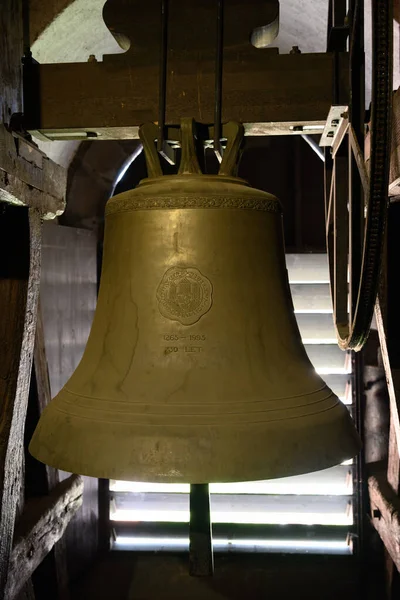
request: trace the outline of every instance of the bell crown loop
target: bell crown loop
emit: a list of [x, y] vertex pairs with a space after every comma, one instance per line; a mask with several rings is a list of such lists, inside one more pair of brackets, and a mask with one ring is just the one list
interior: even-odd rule
[[224, 125], [223, 132], [227, 142], [218, 174], [203, 174], [200, 168], [196, 152], [195, 138], [196, 134], [196, 124], [192, 118], [182, 118], [180, 129], [174, 129], [174, 136], [181, 145], [182, 153], [178, 175], [163, 175], [155, 141], [160, 131], [155, 123], [148, 122], [140, 127], [139, 136], [143, 144], [148, 173], [148, 177], [142, 180], [136, 188], [113, 197], [107, 202], [105, 213], [107, 217], [122, 212], [162, 209], [238, 209], [262, 211], [282, 214], [281, 204], [275, 196], [252, 188], [247, 181], [236, 176], [244, 135], [244, 128], [240, 123], [230, 122]]
[[[195, 140], [196, 136], [196, 125], [194, 119], [190, 117], [181, 118], [181, 124], [180, 129], [175, 130], [182, 152], [178, 175], [201, 175], [202, 173], [197, 156]], [[219, 169], [218, 176], [224, 176], [231, 177], [236, 175], [244, 138], [244, 128], [242, 124], [232, 121], [224, 125], [223, 129], [223, 133], [226, 138], [227, 143]], [[139, 130], [139, 137], [143, 145], [146, 161], [149, 179], [153, 179], [163, 177], [163, 174], [155, 141], [158, 137], [159, 133], [159, 128], [155, 123], [149, 122], [142, 125]]]

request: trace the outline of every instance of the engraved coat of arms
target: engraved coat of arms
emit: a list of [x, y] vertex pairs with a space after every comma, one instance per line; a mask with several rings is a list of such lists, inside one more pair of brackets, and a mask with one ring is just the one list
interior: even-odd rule
[[211, 308], [212, 302], [212, 285], [208, 278], [203, 275], [198, 269], [191, 267], [184, 268], [180, 267], [174, 267], [166, 271], [157, 289], [157, 297], [161, 314], [165, 317], [179, 322], [184, 325], [190, 325], [196, 322]]

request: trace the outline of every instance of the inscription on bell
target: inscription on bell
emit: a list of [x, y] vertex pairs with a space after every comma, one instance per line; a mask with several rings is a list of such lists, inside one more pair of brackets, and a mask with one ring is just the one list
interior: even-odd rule
[[191, 267], [186, 268], [178, 267], [172, 267], [164, 275], [157, 289], [157, 297], [161, 314], [166, 318], [177, 321], [184, 325], [190, 325], [196, 322], [211, 308], [212, 302], [212, 285], [208, 278], [203, 275], [198, 269]]

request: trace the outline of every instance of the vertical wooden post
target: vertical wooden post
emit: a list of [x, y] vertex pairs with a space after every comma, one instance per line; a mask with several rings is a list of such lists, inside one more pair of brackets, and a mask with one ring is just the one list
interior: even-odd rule
[[98, 546], [100, 554], [105, 555], [110, 551], [111, 540], [110, 513], [110, 481], [107, 479], [99, 479], [98, 482]]
[[35, 600], [35, 595], [32, 582], [30, 580], [18, 596], [16, 600]]
[[1, 83], [0, 92], [0, 122], [9, 124], [12, 114], [22, 111], [21, 61], [23, 54], [23, 29], [22, 0], [1, 0], [0, 5], [0, 21], [1, 25], [0, 48], [0, 79]]
[[[399, 247], [398, 236], [400, 221], [400, 205], [392, 204], [389, 209], [387, 241], [387, 265], [386, 278], [387, 288], [386, 321], [387, 340], [390, 365], [396, 399], [396, 407], [392, 404], [389, 440], [388, 467], [387, 478], [390, 485], [396, 494], [399, 495], [400, 489], [400, 463], [399, 454], [400, 450], [397, 440], [395, 428], [395, 421], [398, 416], [400, 397], [399, 379], [400, 369], [400, 324], [399, 307], [400, 293], [397, 280], [397, 267]], [[393, 562], [387, 552], [386, 555], [388, 598], [398, 597], [399, 587], [399, 575]], [[394, 414], [397, 408], [397, 415]]]
[[8, 206], [2, 206], [0, 216], [0, 407], [0, 600], [3, 600], [13, 536], [14, 522], [20, 491], [23, 462], [23, 436], [29, 390], [35, 334], [40, 272], [41, 222], [39, 213], [35, 210]]
[[213, 575], [213, 559], [212, 532], [210, 512], [209, 484], [191, 484], [190, 489], [190, 513], [189, 536], [189, 556], [190, 564], [189, 571], [191, 576], [202, 577]]
[[[44, 332], [42, 314], [39, 300], [37, 314], [37, 321], [33, 361], [28, 410], [25, 429], [25, 442], [27, 447], [41, 413], [51, 400], [50, 383], [46, 356]], [[32, 577], [36, 593], [40, 597], [50, 596], [62, 600], [69, 600], [66, 544], [65, 538], [61, 537], [38, 567]], [[27, 453], [26, 460], [26, 494], [29, 499], [49, 495], [60, 482], [58, 470], [43, 464]]]
[[[400, 293], [397, 281], [399, 246], [398, 235], [400, 223], [400, 204], [392, 202], [389, 208], [386, 251], [387, 259], [383, 269], [381, 287], [379, 293], [379, 298], [375, 312], [377, 321], [382, 356], [386, 377], [390, 402], [390, 429], [388, 459], [387, 481], [394, 492], [398, 495], [400, 490], [399, 427], [400, 379], [400, 319], [398, 310], [400, 298]], [[386, 550], [386, 576], [387, 598], [391, 599], [397, 597], [399, 588], [399, 575], [391, 557]]]

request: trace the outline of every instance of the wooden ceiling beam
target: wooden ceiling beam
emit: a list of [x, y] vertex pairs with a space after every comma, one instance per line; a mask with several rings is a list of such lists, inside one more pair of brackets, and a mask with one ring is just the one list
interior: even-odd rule
[[27, 206], [39, 211], [40, 215], [44, 220], [53, 219], [64, 212], [66, 199], [67, 170], [52, 161], [42, 152], [36, 146], [15, 133], [10, 133], [4, 125], [0, 124], [0, 202], [4, 202], [18, 206]]
[[[189, 3], [185, 0], [170, 0], [165, 32], [162, 28], [161, 0], [107, 0], [102, 11], [105, 24], [125, 52], [106, 56], [99, 63], [94, 57], [87, 63], [39, 64], [32, 60], [24, 61], [24, 128], [42, 140], [101, 139], [134, 139], [138, 137], [138, 129], [145, 121], [160, 121], [159, 104], [160, 73], [166, 68], [166, 98], [165, 125], [178, 125], [183, 116], [192, 116], [197, 122], [209, 125], [215, 121], [215, 101], [217, 30], [217, 5], [214, 0], [201, 0]], [[266, 135], [320, 133], [333, 101], [333, 92], [338, 90], [336, 102], [347, 106], [349, 99], [348, 53], [324, 53], [302, 54], [298, 49], [289, 54], [279, 55], [278, 48], [271, 47], [279, 29], [279, 0], [225, 0], [223, 15], [221, 122], [236, 121], [243, 123], [247, 135]], [[167, 48], [163, 55], [162, 31], [166, 34]]]
[[[158, 121], [158, 66], [139, 67], [108, 56], [109, 60], [103, 62], [32, 65], [26, 67], [25, 76], [29, 84], [25, 86], [25, 126], [32, 134], [45, 139], [69, 140], [74, 139], [122, 139], [138, 137], [138, 126], [147, 121]], [[281, 55], [268, 50], [259, 50], [250, 57], [228, 58], [224, 63], [222, 113], [223, 123], [231, 120], [243, 122], [249, 135], [269, 135], [299, 133], [318, 133], [325, 123], [332, 101], [332, 87], [334, 68], [334, 55], [327, 53]], [[182, 115], [190, 115], [198, 122], [211, 124], [214, 117], [214, 63], [211, 59], [202, 63], [175, 56], [175, 66], [170, 68], [167, 90], [166, 125], [177, 125]], [[339, 56], [341, 100], [348, 101], [348, 55], [342, 52]]]

